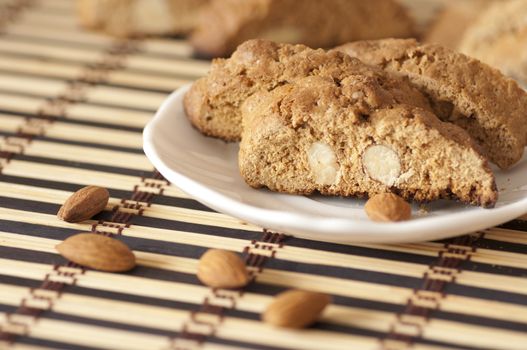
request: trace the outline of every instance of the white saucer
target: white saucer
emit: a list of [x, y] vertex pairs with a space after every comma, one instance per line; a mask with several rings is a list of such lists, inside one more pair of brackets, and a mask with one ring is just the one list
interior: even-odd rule
[[190, 86], [186, 85], [170, 95], [144, 130], [144, 152], [161, 174], [180, 189], [204, 204], [220, 212], [228, 214], [250, 223], [273, 230], [315, 240], [345, 242], [403, 242], [439, 239], [476, 231], [501, 224], [527, 213], [527, 155], [511, 170], [506, 172], [495, 169], [497, 184], [500, 191], [498, 202], [495, 209], [484, 209], [460, 204], [454, 201], [437, 201], [426, 205], [426, 213], [414, 204], [412, 220], [396, 223], [376, 223], [369, 220], [363, 211], [364, 201], [355, 199], [333, 198], [318, 196], [307, 197], [274, 193], [266, 190], [255, 190], [246, 185], [238, 172], [237, 159], [238, 145], [203, 136], [191, 126], [185, 115], [182, 103], [183, 97]]

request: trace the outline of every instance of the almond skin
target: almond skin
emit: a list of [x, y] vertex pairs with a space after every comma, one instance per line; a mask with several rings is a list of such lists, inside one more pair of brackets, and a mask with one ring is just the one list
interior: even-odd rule
[[396, 194], [390, 193], [381, 193], [383, 194], [378, 194], [370, 198], [365, 205], [364, 210], [365, 208], [366, 213], [371, 220], [381, 222], [390, 222], [407, 220], [411, 218], [411, 208], [410, 204]]
[[127, 271], [135, 267], [135, 256], [127, 245], [116, 239], [93, 233], [80, 233], [69, 237], [61, 243], [56, 246], [57, 251], [65, 258], [77, 264], [97, 270], [112, 272], [122, 272]]
[[292, 328], [303, 328], [312, 324], [316, 321], [327, 305], [331, 303], [331, 297], [327, 294], [297, 290], [288, 290], [277, 295], [272, 303], [270, 304], [262, 315], [262, 320], [266, 323], [279, 327]]
[[91, 218], [105, 209], [109, 199], [109, 193], [107, 189], [96, 186], [88, 186], [79, 190], [70, 196], [62, 206], [57, 214], [58, 218], [65, 221], [74, 223], [83, 221]]
[[202, 283], [210, 287], [217, 288], [239, 288], [245, 286], [249, 281], [249, 275], [244, 262], [239, 255], [227, 250], [210, 249], [202, 255], [199, 262], [197, 276]]

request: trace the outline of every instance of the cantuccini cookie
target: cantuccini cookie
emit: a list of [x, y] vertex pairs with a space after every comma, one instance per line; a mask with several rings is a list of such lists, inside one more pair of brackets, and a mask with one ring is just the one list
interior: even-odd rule
[[279, 87], [270, 92], [263, 91], [247, 99], [242, 107], [244, 127], [239, 156], [239, 169], [245, 181], [254, 188], [266, 187], [274, 191], [307, 195], [317, 191], [325, 195], [354, 196], [371, 196], [378, 193], [395, 192], [407, 199], [426, 201], [442, 198], [456, 198], [464, 202], [491, 208], [496, 203], [497, 193], [494, 178], [485, 158], [474, 148], [473, 141], [464, 130], [450, 123], [441, 122], [430, 111], [406, 105], [393, 105], [394, 97], [373, 78], [358, 74], [349, 76], [338, 82], [326, 77], [308, 77]]
[[85, 27], [102, 31], [113, 36], [127, 36], [173, 34], [181, 34], [190, 32], [195, 26], [198, 20], [199, 13], [210, 0], [77, 0], [78, 14], [80, 23]]
[[508, 2], [503, 1], [495, 3], [479, 16], [477, 20], [466, 31], [459, 47], [460, 51], [477, 58], [490, 65], [500, 69], [505, 74], [517, 80], [525, 87], [527, 87], [527, 1], [523, 0], [513, 0]]
[[413, 22], [403, 6], [393, 0], [304, 0], [300, 1], [294, 0], [212, 0], [211, 6], [203, 12], [196, 30], [191, 37], [191, 42], [197, 52], [210, 57], [225, 57], [232, 53], [238, 45], [247, 40], [257, 38], [289, 43], [301, 43], [314, 48], [332, 47], [344, 42], [363, 39], [374, 39], [388, 37], [414, 37]]
[[431, 44], [422, 45], [411, 39], [386, 39], [384, 40], [355, 42], [338, 47], [337, 49], [370, 64], [409, 78], [411, 82], [429, 97], [434, 111], [442, 120], [451, 122], [465, 129], [483, 149], [483, 154], [503, 169], [509, 168], [521, 159], [527, 139], [527, 93], [514, 81], [506, 77], [497, 70], [479, 61], [439, 45]]
[[426, 43], [431, 43], [440, 44], [449, 48], [456, 49], [463, 36], [463, 34], [477, 18], [479, 13], [491, 4], [492, 0], [459, 0], [455, 1], [443, 2], [437, 14], [426, 31], [423, 40]]
[[361, 74], [375, 78], [385, 88], [395, 96], [396, 102], [409, 104], [430, 109], [427, 98], [405, 79], [386, 72], [379, 68], [366, 65], [359, 60], [339, 52], [327, 52], [321, 49], [315, 50], [302, 45], [280, 44], [265, 40], [250, 40], [241, 45], [229, 59], [215, 59], [208, 75], [195, 82], [185, 97], [184, 105], [187, 116], [193, 125], [204, 134], [230, 141], [236, 141], [240, 139], [242, 128], [242, 120], [240, 108], [245, 99], [261, 90], [270, 91], [281, 85], [306, 76], [318, 76], [329, 77], [338, 82], [349, 75]]

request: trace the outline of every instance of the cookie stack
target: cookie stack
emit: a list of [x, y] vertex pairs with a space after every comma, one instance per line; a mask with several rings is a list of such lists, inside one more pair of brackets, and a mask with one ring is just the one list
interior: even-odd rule
[[406, 199], [421, 201], [450, 198], [485, 207], [492, 207], [497, 199], [497, 188], [487, 158], [505, 170], [521, 159], [527, 139], [527, 94], [513, 81], [483, 63], [438, 45], [422, 45], [413, 40], [389, 39], [351, 43], [329, 51], [315, 50], [302, 45], [280, 44], [264, 40], [250, 40], [241, 45], [230, 58], [215, 60], [208, 76], [196, 81], [185, 97], [184, 104], [189, 121], [203, 134], [229, 141], [241, 140], [239, 156], [240, 173], [249, 185], [256, 188], [265, 187], [275, 191], [298, 194], [310, 194], [316, 192], [327, 195], [368, 197], [378, 193], [394, 192]]
[[438, 43], [460, 51], [499, 69], [505, 74], [515, 79], [526, 88], [527, 86], [527, 0], [460, 0], [447, 3], [437, 15], [425, 36], [424, 41], [431, 43]]
[[253, 38], [261, 38], [290, 43], [301, 43], [314, 47], [323, 47], [327, 48], [353, 40], [370, 39], [389, 37], [412, 37], [415, 33], [413, 20], [408, 14], [405, 8], [395, 0], [299, 0], [78, 0], [80, 21], [83, 26], [117, 36], [136, 36], [170, 34], [190, 34], [190, 41], [196, 52], [202, 56], [213, 57], [224, 57], [230, 55], [240, 43]]
[[101, 31], [114, 36], [132, 36], [178, 34], [189, 33], [196, 25], [199, 14], [210, 0], [77, 0], [77, 5], [80, 24], [87, 28]]

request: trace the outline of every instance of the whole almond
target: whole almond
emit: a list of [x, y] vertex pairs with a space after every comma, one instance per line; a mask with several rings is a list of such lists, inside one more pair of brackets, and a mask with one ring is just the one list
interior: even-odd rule
[[112, 272], [122, 272], [127, 271], [135, 267], [135, 256], [127, 245], [116, 239], [93, 233], [80, 233], [69, 237], [61, 243], [56, 246], [57, 251], [64, 257], [69, 260], [80, 265], [98, 270]]
[[411, 218], [411, 206], [403, 199], [397, 195], [392, 193], [384, 193], [375, 195], [368, 200], [364, 208], [369, 218], [374, 221], [384, 222], [403, 221]]
[[239, 288], [245, 286], [249, 281], [249, 276], [244, 262], [239, 255], [227, 250], [211, 249], [204, 253], [200, 259], [198, 269], [197, 276], [201, 282], [208, 286], [215, 288]]
[[331, 297], [327, 294], [297, 290], [288, 290], [277, 295], [272, 303], [270, 304], [262, 315], [262, 321], [278, 327], [295, 328], [304, 328], [314, 323], [318, 318], [326, 306], [331, 303]]
[[109, 198], [109, 193], [107, 189], [96, 186], [88, 186], [79, 190], [70, 196], [62, 206], [57, 214], [58, 218], [65, 221], [74, 223], [83, 221], [91, 218], [102, 211], [107, 205]]

